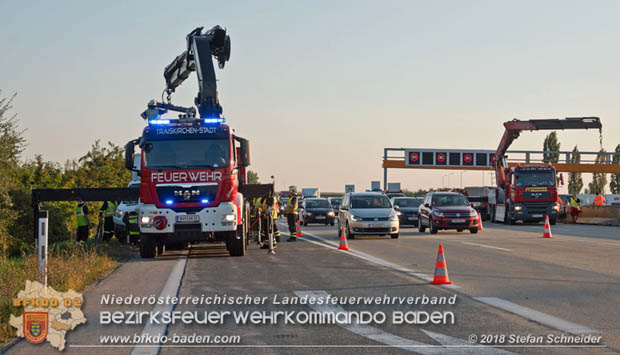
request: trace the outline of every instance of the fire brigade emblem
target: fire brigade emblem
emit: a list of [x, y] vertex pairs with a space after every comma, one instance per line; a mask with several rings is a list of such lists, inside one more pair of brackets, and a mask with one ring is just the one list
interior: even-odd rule
[[23, 312], [23, 322], [24, 326], [23, 330], [24, 336], [29, 342], [34, 343], [39, 343], [43, 342], [46, 338], [48, 334], [48, 312]]

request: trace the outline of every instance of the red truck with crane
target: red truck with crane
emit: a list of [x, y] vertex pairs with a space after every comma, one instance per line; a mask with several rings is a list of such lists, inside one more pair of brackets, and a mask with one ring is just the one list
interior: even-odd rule
[[[245, 169], [250, 163], [249, 141], [239, 136], [226, 124], [218, 98], [212, 55], [222, 69], [230, 56], [230, 38], [222, 27], [216, 26], [204, 33], [202, 27], [196, 28], [186, 36], [187, 49], [165, 68], [167, 102], [150, 101], [141, 116], [147, 123], [140, 138], [126, 144], [125, 161], [127, 169], [133, 169], [134, 145], [141, 147], [139, 172], [140, 178], [138, 216], [140, 232], [140, 255], [144, 258], [152, 258], [164, 251], [166, 244], [185, 244], [195, 241], [224, 241], [231, 256], [241, 256], [245, 254], [247, 242], [247, 204], [239, 189], [245, 182]], [[198, 74], [199, 90], [195, 102], [196, 107], [184, 107], [173, 105], [170, 98], [175, 89], [194, 71]], [[165, 118], [161, 116], [169, 111], [179, 112], [178, 118]]]
[[596, 128], [601, 130], [602, 126], [599, 117], [580, 117], [576, 118], [554, 119], [513, 120], [504, 123], [505, 131], [492, 160], [494, 165], [498, 189], [494, 215], [496, 221], [512, 224], [519, 220], [530, 222], [536, 222], [544, 220], [547, 215], [551, 224], [555, 224], [559, 214], [558, 191], [556, 177], [556, 170], [552, 164], [531, 164], [527, 163], [512, 167], [508, 166], [506, 154], [509, 147], [522, 131], [547, 130], [582, 129]]

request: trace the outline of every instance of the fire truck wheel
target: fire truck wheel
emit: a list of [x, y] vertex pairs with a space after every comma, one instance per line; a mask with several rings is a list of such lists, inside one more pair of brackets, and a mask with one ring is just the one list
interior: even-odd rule
[[140, 256], [143, 258], [155, 258], [157, 250], [156, 241], [153, 237], [145, 234], [141, 234], [140, 239]]
[[229, 247], [229, 252], [231, 256], [244, 256], [246, 251], [246, 239], [245, 234], [240, 231], [239, 234], [240, 239], [237, 239], [237, 234], [236, 230], [231, 232], [227, 232], [229, 233], [227, 240], [230, 241], [227, 243]]

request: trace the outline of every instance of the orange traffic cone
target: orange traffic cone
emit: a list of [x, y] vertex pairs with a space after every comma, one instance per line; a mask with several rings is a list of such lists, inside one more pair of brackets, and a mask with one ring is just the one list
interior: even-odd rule
[[543, 238], [552, 238], [552, 236], [550, 228], [550, 224], [548, 214], [545, 219], [545, 223], [544, 228]]
[[338, 249], [341, 250], [349, 250], [349, 249], [344, 228], [345, 227], [341, 227], [340, 236], [340, 244]]
[[296, 237], [302, 237], [302, 235], [300, 222], [298, 219], [296, 227]]
[[442, 244], [440, 244], [439, 247], [434, 278], [431, 282], [431, 284], [439, 285], [452, 284], [452, 283], [449, 279], [448, 275], [447, 266], [445, 260], [443, 248]]
[[483, 230], [482, 222], [481, 217], [481, 215], [479, 211], [478, 214], [478, 228], [476, 228], [480, 231]]

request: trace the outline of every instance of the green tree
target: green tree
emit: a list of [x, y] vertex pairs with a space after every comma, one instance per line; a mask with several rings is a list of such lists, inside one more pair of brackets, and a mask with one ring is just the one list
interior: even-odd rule
[[[130, 180], [130, 171], [125, 168], [124, 163], [124, 148], [109, 142], [107, 147], [101, 147], [99, 139], [91, 146], [91, 150], [79, 159], [79, 168], [73, 172], [73, 170], [65, 171], [68, 180], [73, 179], [74, 187], [85, 188], [116, 187], [126, 187]], [[64, 165], [71, 165], [69, 162]]]
[[[568, 179], [568, 192], [571, 194], [579, 194], [583, 188], [583, 184], [582, 173], [578, 172], [570, 172]], [[577, 146], [575, 146], [572, 151], [570, 162], [573, 163], [580, 163], [581, 157]]]
[[259, 184], [259, 178], [257, 173], [251, 170], [248, 170], [247, 173], [247, 178], [248, 184]]
[[[610, 187], [611, 193], [616, 194], [620, 194], [620, 174], [612, 174], [611, 176]], [[620, 144], [618, 144], [615, 149], [616, 154], [611, 161], [615, 164], [620, 164]]]
[[15, 171], [19, 164], [20, 157], [25, 145], [25, 140], [23, 137], [23, 130], [20, 130], [16, 114], [8, 114], [12, 107], [12, 102], [16, 95], [15, 94], [7, 98], [0, 98], [0, 255], [4, 256], [11, 245], [15, 244], [15, 238], [9, 234], [9, 226], [12, 220], [14, 220], [17, 214], [13, 207], [13, 203], [10, 194], [15, 185]]
[[[588, 192], [592, 194], [597, 192], [602, 194], [605, 193], [605, 187], [607, 184], [607, 173], [593, 173], [592, 183], [589, 183]], [[605, 149], [601, 149], [595, 160], [595, 164], [600, 164], [604, 163], [605, 155], [601, 153], [605, 153]]]
[[[558, 152], [560, 149], [560, 144], [557, 139], [557, 134], [554, 130], [553, 132], [546, 136], [543, 145], [543, 151], [551, 151]], [[559, 159], [559, 153], [543, 153], [543, 161], [546, 163], [551, 162], [556, 163]]]

